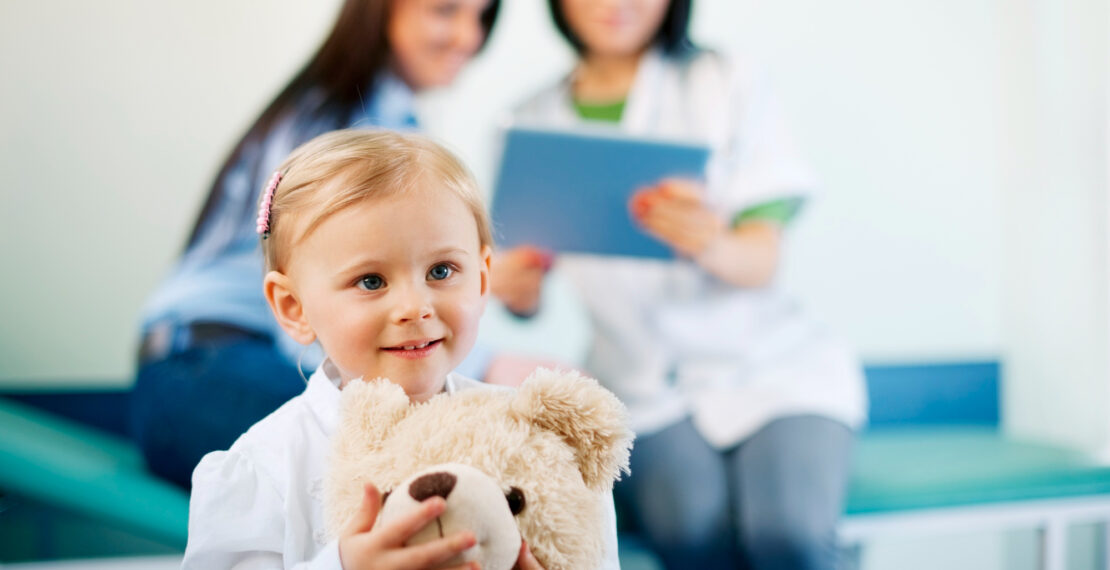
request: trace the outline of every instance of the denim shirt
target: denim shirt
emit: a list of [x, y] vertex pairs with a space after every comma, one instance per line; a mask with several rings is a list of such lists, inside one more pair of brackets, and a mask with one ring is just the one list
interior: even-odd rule
[[[200, 226], [197, 238], [144, 306], [142, 326], [145, 334], [154, 326], [168, 324], [175, 327], [200, 322], [228, 324], [272, 337], [292, 364], [303, 358], [301, 364], [311, 369], [323, 358], [316, 350], [307, 352], [279, 328], [263, 296], [262, 285], [264, 264], [255, 222], [259, 197], [263, 184], [293, 149], [317, 135], [335, 127], [322, 121], [305, 124], [300, 112], [319, 102], [319, 95], [311, 93], [295, 104], [298, 110], [279, 120], [267, 138], [259, 143], [247, 146], [224, 180], [223, 195]], [[394, 75], [386, 74], [377, 81], [373, 90], [367, 92], [361, 111], [354, 114], [347, 127], [410, 130], [418, 126], [413, 113], [414, 99], [412, 91]], [[175, 335], [173, 351], [182, 350], [188, 341], [183, 335]]]

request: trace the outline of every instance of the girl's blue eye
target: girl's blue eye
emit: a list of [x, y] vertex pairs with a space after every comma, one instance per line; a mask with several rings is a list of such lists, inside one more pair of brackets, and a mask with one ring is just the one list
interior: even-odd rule
[[449, 277], [453, 273], [453, 269], [446, 264], [438, 264], [429, 270], [429, 277], [434, 280], [443, 280]]
[[357, 286], [361, 289], [371, 291], [379, 289], [384, 286], [385, 282], [379, 275], [368, 275], [363, 277], [358, 281]]

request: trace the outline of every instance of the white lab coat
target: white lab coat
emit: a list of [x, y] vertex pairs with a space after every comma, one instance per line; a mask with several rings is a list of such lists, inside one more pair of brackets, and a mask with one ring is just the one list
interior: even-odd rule
[[[666, 261], [587, 255], [563, 255], [558, 268], [575, 284], [593, 320], [594, 336], [586, 367], [628, 405], [634, 430], [644, 436], [690, 416], [708, 442], [720, 448], [731, 447], [774, 418], [798, 414], [818, 414], [857, 427], [865, 418], [865, 395], [860, 367], [852, 352], [806, 317], [773, 286], [763, 289], [740, 289], [719, 281], [688, 260]], [[707, 203], [726, 220], [750, 206], [786, 197], [804, 197], [815, 187], [815, 180], [794, 146], [778, 105], [758, 73], [746, 63], [706, 50], [681, 59], [669, 58], [654, 49], [643, 56], [618, 129], [629, 134], [705, 142], [713, 149], [706, 175]], [[571, 75], [527, 100], [513, 115], [519, 125], [569, 127], [583, 124], [572, 106]]]
[[[227, 450], [208, 453], [194, 471], [190, 505], [188, 541], [182, 569], [296, 569], [341, 570], [337, 541], [326, 535], [323, 516], [323, 484], [331, 435], [337, 426], [340, 395], [336, 373], [329, 375], [330, 361], [325, 360], [310, 379], [305, 391], [256, 424]], [[614, 508], [611, 498], [607, 502], [604, 570], [619, 569]], [[490, 389], [494, 387], [451, 373], [444, 388], [450, 393], [470, 389]]]

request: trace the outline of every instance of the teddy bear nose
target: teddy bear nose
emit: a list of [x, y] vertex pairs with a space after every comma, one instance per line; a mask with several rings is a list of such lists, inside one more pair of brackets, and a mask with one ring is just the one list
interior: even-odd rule
[[433, 472], [421, 476], [414, 480], [410, 486], [409, 491], [410, 496], [417, 501], [422, 501], [433, 496], [439, 496], [445, 499], [449, 496], [455, 485], [457, 480], [456, 476], [447, 472]]

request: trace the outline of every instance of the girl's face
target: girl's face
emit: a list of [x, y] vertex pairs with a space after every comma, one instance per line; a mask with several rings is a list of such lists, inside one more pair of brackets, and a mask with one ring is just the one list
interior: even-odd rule
[[483, 43], [484, 35], [481, 16], [491, 0], [393, 0], [387, 34], [395, 70], [412, 89], [417, 90], [446, 86], [452, 82], [462, 68], [474, 55]]
[[649, 46], [665, 16], [670, 0], [561, 0], [561, 6], [567, 23], [574, 34], [583, 44], [588, 55], [598, 56], [623, 57], [638, 55]]
[[290, 257], [285, 276], [299, 304], [302, 319], [339, 370], [344, 384], [354, 378], [386, 378], [402, 387], [413, 401], [424, 401], [442, 390], [446, 375], [460, 363], [475, 343], [479, 319], [486, 305], [489, 277], [490, 250], [480, 245], [475, 217], [460, 198], [427, 182], [421, 182], [398, 196], [369, 199], [333, 214], [297, 244]]

